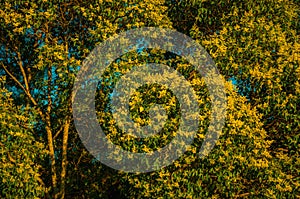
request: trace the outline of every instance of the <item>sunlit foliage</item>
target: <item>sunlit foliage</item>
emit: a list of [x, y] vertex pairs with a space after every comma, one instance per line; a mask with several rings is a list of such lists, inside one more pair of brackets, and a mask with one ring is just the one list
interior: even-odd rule
[[[299, 41], [300, 29], [300, 12], [299, 1], [278, 0], [222, 1], [196, 0], [144, 0], [50, 1], [46, 0], [26, 1], [8, 0], [0, 4], [0, 133], [0, 197], [9, 198], [121, 198], [170, 198], [227, 198], [238, 197], [261, 198], [288, 198], [299, 197], [299, 172], [300, 159], [299, 155], [300, 109], [300, 45]], [[130, 29], [148, 26], [175, 29], [191, 37], [204, 47], [214, 60], [226, 84], [227, 101], [228, 105], [225, 125], [221, 137], [212, 152], [202, 160], [198, 156], [198, 152], [207, 131], [211, 109], [209, 93], [201, 76], [184, 59], [159, 49], [141, 49], [137, 52], [128, 52], [110, 64], [101, 79], [96, 95], [97, 115], [103, 129], [109, 138], [124, 149], [135, 152], [148, 152], [159, 148], [170, 142], [177, 132], [180, 115], [178, 100], [169, 89], [159, 85], [147, 85], [140, 88], [130, 98], [131, 118], [140, 125], [149, 124], [149, 107], [155, 103], [161, 104], [168, 114], [165, 127], [155, 138], [137, 139], [119, 130], [110, 108], [111, 92], [118, 79], [139, 63], [156, 63], [165, 64], [181, 73], [193, 87], [198, 97], [200, 118], [200, 125], [193, 146], [179, 159], [169, 166], [154, 172], [142, 174], [132, 174], [116, 171], [96, 161], [83, 146], [73, 123], [71, 98], [73, 83], [83, 61], [96, 46], [110, 37]]]

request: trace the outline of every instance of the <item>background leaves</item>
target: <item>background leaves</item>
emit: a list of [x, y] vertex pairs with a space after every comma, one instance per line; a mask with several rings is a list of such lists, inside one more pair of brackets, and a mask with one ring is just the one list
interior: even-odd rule
[[[265, 1], [256, 0], [246, 1], [167, 0], [101, 1], [55, 1], [39, 0], [30, 2], [9, 0], [0, 4], [0, 111], [0, 183], [1, 197], [6, 198], [163, 198], [204, 198], [253, 197], [288, 198], [299, 197], [299, 139], [300, 125], [299, 108], [300, 87], [299, 0]], [[228, 112], [223, 134], [212, 152], [204, 159], [199, 159], [197, 153], [208, 127], [210, 112], [210, 100], [204, 81], [185, 60], [173, 54], [155, 49], [140, 49], [136, 52], [128, 52], [111, 64], [99, 84], [96, 101], [99, 121], [108, 135], [128, 148], [129, 137], [123, 136], [123, 143], [119, 140], [123, 132], [118, 131], [109, 109], [109, 101], [112, 96], [111, 92], [116, 81], [134, 65], [138, 63], [158, 63], [165, 64], [179, 71], [191, 84], [197, 93], [199, 101], [200, 125], [193, 145], [187, 153], [171, 165], [158, 171], [144, 174], [131, 174], [115, 171], [96, 161], [83, 146], [74, 126], [72, 117], [71, 96], [74, 79], [83, 61], [93, 48], [111, 36], [130, 29], [151, 26], [175, 29], [191, 37], [201, 44], [213, 58], [219, 70], [227, 82]], [[149, 96], [160, 95], [163, 104], [169, 111], [167, 126], [161, 134], [164, 139], [178, 128], [178, 102], [171, 92], [166, 89], [145, 86], [139, 89], [132, 99], [132, 115], [137, 122], [147, 122], [148, 114]], [[148, 141], [147, 147], [139, 140], [135, 145], [142, 151], [153, 150], [160, 147], [162, 137]]]

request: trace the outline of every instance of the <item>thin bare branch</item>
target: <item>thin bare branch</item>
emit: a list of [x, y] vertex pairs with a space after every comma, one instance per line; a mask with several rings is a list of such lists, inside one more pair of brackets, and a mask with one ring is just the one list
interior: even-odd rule
[[22, 60], [20, 52], [16, 50], [17, 54], [18, 59], [17, 57], [16, 59], [18, 60], [16, 60], [19, 65], [20, 69], [22, 73], [25, 85], [25, 88], [28, 93], [29, 93], [30, 90], [27, 78], [27, 76], [24, 69]]
[[29, 98], [34, 105], [37, 106], [37, 103], [30, 93], [30, 92], [26, 90], [26, 89], [17, 79], [6, 67], [1, 61], [1, 64], [3, 68], [6, 72], [13, 80], [16, 84], [20, 86], [20, 87], [25, 93]]
[[62, 131], [64, 127], [63, 124], [58, 131], [56, 133], [53, 138], [54, 141]]
[[6, 67], [1, 61], [1, 64], [3, 68], [10, 77], [18, 84], [25, 93], [27, 93], [26, 89], [25, 88], [16, 78]]

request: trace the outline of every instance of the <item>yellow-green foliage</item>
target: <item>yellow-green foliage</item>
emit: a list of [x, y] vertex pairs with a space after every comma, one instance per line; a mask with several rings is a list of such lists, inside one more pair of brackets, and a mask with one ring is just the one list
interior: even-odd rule
[[[238, 197], [261, 198], [288, 198], [299, 197], [299, 167], [300, 163], [299, 148], [300, 119], [299, 115], [300, 83], [299, 5], [297, 0], [252, 0], [248, 1], [208, 0], [145, 0], [49, 1], [45, 0], [27, 1], [8, 0], [0, 4], [0, 40], [1, 44], [0, 75], [5, 74], [9, 80], [5, 84], [1, 79], [0, 98], [0, 181], [1, 198], [26, 198], [42, 197], [44, 191], [49, 190], [50, 197], [59, 194], [71, 197], [75, 196], [88, 198], [103, 197], [108, 188], [119, 185], [118, 189], [129, 198], [227, 198]], [[193, 145], [186, 154], [169, 166], [151, 173], [139, 174], [118, 173], [93, 161], [79, 139], [73, 124], [63, 134], [69, 136], [68, 143], [64, 143], [68, 157], [61, 162], [62, 136], [66, 118], [71, 118], [71, 94], [74, 78], [78, 71], [78, 67], [94, 47], [110, 37], [129, 29], [150, 26], [175, 29], [190, 36], [202, 45], [211, 55], [226, 83], [226, 89], [228, 106], [225, 126], [218, 142], [212, 152], [203, 159], [199, 159], [198, 153], [208, 128], [211, 105], [209, 94], [204, 81], [186, 61], [162, 50], [154, 49], [144, 49], [141, 53], [128, 52], [107, 68], [97, 91], [96, 102], [98, 118], [108, 138], [125, 149], [134, 152], [147, 152], [158, 149], [169, 143], [176, 134], [180, 116], [178, 100], [168, 89], [158, 85], [149, 85], [141, 87], [131, 96], [130, 105], [132, 119], [141, 125], [149, 124], [149, 109], [152, 104], [160, 102], [169, 116], [163, 129], [158, 135], [144, 139], [137, 139], [119, 130], [109, 108], [109, 93], [122, 74], [126, 74], [132, 67], [144, 63], [161, 63], [172, 67], [182, 74], [193, 87], [198, 97], [200, 118], [200, 125]], [[45, 162], [42, 172], [38, 160], [51, 151], [55, 166]], [[33, 133], [34, 129], [42, 133], [44, 139], [46, 126], [49, 138], [40, 143], [38, 133]], [[2, 84], [15, 92], [16, 102]], [[52, 186], [54, 174], [57, 178], [56, 187]], [[30, 118], [34, 114], [39, 110], [40, 117]], [[14, 106], [24, 102], [27, 106]], [[68, 168], [66, 173], [62, 175], [63, 168]], [[48, 153], [43, 149], [47, 144]], [[235, 86], [229, 81], [234, 80]], [[58, 176], [65, 176], [63, 180]], [[30, 99], [30, 93], [34, 100]]]
[[32, 133], [32, 125], [29, 117], [28, 110], [24, 109], [24, 107], [16, 107], [13, 103], [11, 95], [4, 87], [4, 77], [1, 77], [0, 81], [0, 134], [0, 190], [1, 190], [0, 194], [1, 198], [40, 198], [44, 195], [45, 189], [45, 185], [44, 185], [39, 172], [41, 168], [40, 160], [46, 155], [43, 143], [36, 141]]
[[134, 188], [130, 194], [130, 198], [141, 198], [145, 196], [152, 198], [191, 198], [214, 197], [224, 198], [225, 197], [234, 197], [243, 194], [264, 197], [272, 197], [281, 195], [282, 190], [292, 192], [292, 188], [288, 183], [284, 181], [285, 174], [281, 173], [277, 164], [273, 161], [268, 149], [272, 141], [266, 140], [267, 134], [262, 127], [261, 116], [247, 103], [246, 99], [235, 92], [230, 82], [226, 84], [228, 96], [228, 110], [226, 126], [224, 128], [221, 138], [211, 153], [203, 159], [199, 159], [198, 152], [201, 143], [203, 131], [199, 130], [199, 135], [196, 139], [195, 143], [188, 153], [178, 160], [172, 165], [156, 172], [136, 175], [125, 175], [129, 182]]
[[[191, 33], [211, 54], [225, 77], [230, 78], [234, 77], [237, 81], [240, 94], [247, 96], [251, 107], [255, 108], [262, 117], [263, 129], [267, 132], [268, 140], [272, 140], [273, 142], [269, 151], [273, 155], [274, 161], [281, 165], [281, 170], [286, 176], [285, 183], [289, 184], [289, 190], [278, 186], [278, 190], [290, 192], [290, 196], [300, 194], [296, 191], [299, 184], [299, 164], [299, 134], [300, 130], [299, 105], [300, 60], [299, 29], [299, 5], [296, 5], [289, 1], [251, 1], [234, 7], [231, 12], [224, 14], [221, 20], [222, 27], [219, 32], [209, 36], [203, 37], [197, 37], [197, 25], [194, 26]], [[247, 4], [247, 9], [243, 9], [242, 6]]]
[[[299, 184], [299, 137], [300, 125], [299, 114], [299, 83], [300, 79], [299, 54], [299, 26], [299, 7], [289, 1], [248, 1], [236, 3], [224, 13], [217, 23], [221, 24], [214, 34], [203, 34], [196, 21], [190, 31], [190, 35], [205, 47], [214, 59], [219, 69], [226, 79], [233, 78], [237, 81], [236, 91], [232, 91], [232, 87], [228, 82], [228, 112], [226, 126], [223, 131], [223, 135], [214, 151], [205, 160], [198, 160], [196, 154], [201, 142], [197, 141], [193, 150], [171, 166], [151, 174], [125, 175], [125, 178], [134, 188], [129, 197], [136, 198], [146, 197], [155, 198], [195, 198], [210, 197], [214, 198], [235, 197], [291, 197], [299, 194], [298, 190]], [[202, 138], [205, 130], [200, 128], [198, 138]], [[241, 98], [240, 94], [246, 96]]]

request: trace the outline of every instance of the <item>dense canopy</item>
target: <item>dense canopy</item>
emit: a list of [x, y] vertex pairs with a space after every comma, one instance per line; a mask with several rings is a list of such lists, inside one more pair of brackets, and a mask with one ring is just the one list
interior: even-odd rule
[[[254, 198], [295, 198], [300, 197], [299, 155], [300, 107], [300, 2], [284, 0], [217, 1], [197, 0], [104, 0], [88, 1], [8, 0], [0, 4], [0, 198], [235, 198], [239, 197]], [[113, 116], [110, 103], [113, 89], [117, 81], [135, 66], [142, 63], [157, 63], [164, 64], [180, 72], [192, 86], [198, 98], [199, 108], [199, 128], [191, 148], [182, 156], [170, 165], [155, 171], [146, 173], [129, 173], [112, 169], [98, 161], [85, 147], [74, 124], [72, 112], [72, 91], [75, 79], [82, 66], [83, 62], [94, 48], [109, 38], [123, 32], [142, 27], [153, 27], [173, 29], [190, 37], [203, 46], [213, 59], [225, 83], [227, 105], [226, 120], [220, 138], [211, 152], [204, 158], [199, 158], [198, 153], [208, 128], [211, 114], [211, 99], [203, 78], [184, 58], [164, 50], [141, 48], [137, 51], [127, 52], [108, 66], [99, 82], [95, 97], [97, 116], [103, 130], [114, 143], [129, 151], [144, 153], [159, 149], [170, 142], [178, 130], [181, 112], [178, 99], [169, 88], [156, 84], [141, 86], [130, 98], [130, 112], [132, 120], [142, 126], [149, 124], [149, 108], [156, 103], [161, 104], [167, 115], [166, 122], [160, 133], [151, 138], [139, 139], [128, 135], [119, 128]]]

